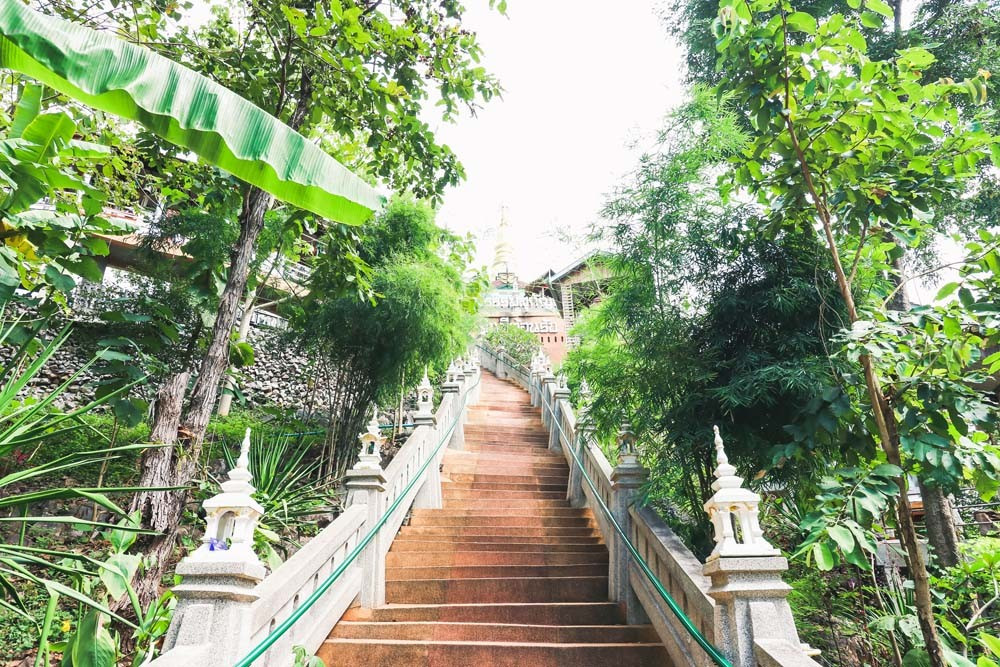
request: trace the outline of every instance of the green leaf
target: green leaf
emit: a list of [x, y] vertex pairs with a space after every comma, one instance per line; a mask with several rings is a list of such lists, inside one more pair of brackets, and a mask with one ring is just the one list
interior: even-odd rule
[[828, 528], [828, 533], [842, 551], [848, 553], [854, 550], [855, 546], [854, 536], [849, 529], [843, 526], [833, 525]]
[[96, 610], [91, 610], [85, 615], [76, 632], [68, 645], [63, 661], [64, 667], [116, 667], [116, 645], [108, 630], [103, 626], [102, 615]]
[[99, 577], [104, 584], [111, 598], [116, 602], [126, 595], [131, 585], [131, 581], [141, 561], [142, 556], [118, 553], [110, 556], [99, 571]]
[[44, 90], [43, 86], [32, 84], [25, 84], [13, 118], [9, 132], [10, 138], [21, 138], [24, 128], [40, 113], [42, 95]]
[[818, 568], [822, 571], [828, 571], [832, 569], [835, 563], [833, 553], [825, 543], [817, 543], [813, 545], [812, 554]]
[[83, 256], [76, 260], [63, 260], [60, 262], [67, 270], [91, 282], [100, 283], [103, 277], [103, 271], [99, 264], [91, 257]]
[[0, 66], [22, 72], [54, 89], [95, 108], [138, 122], [172, 143], [188, 149], [214, 165], [284, 201], [330, 219], [349, 224], [360, 224], [383, 205], [382, 198], [367, 184], [310, 141], [258, 107], [216, 83], [145, 48], [121, 40], [104, 31], [98, 31], [35, 11], [19, 1], [0, 4]]
[[977, 637], [981, 644], [986, 647], [989, 651], [995, 655], [1000, 656], [1000, 638], [983, 632]]
[[[34, 162], [43, 162], [52, 156], [70, 141], [76, 129], [76, 125], [67, 113], [50, 113], [37, 116], [24, 128], [21, 138], [32, 145], [26, 149], [31, 153], [27, 158]], [[2, 58], [2, 42], [0, 42], [0, 58]]]
[[961, 282], [950, 282], [941, 287], [935, 298], [938, 301], [945, 299], [961, 287]]
[[949, 338], [956, 339], [960, 337], [962, 332], [962, 328], [960, 322], [955, 318], [951, 316], [945, 316], [943, 320], [943, 331]]
[[797, 11], [789, 15], [786, 20], [788, 26], [790, 30], [811, 34], [815, 34], [817, 30], [817, 23], [815, 18], [811, 15], [805, 12]]
[[903, 657], [902, 663], [903, 667], [932, 667], [928, 653], [922, 648], [912, 648]]
[[870, 9], [875, 12], [889, 19], [892, 19], [894, 15], [893, 11], [889, 5], [882, 0], [866, 0], [865, 3], [866, 8]]
[[880, 29], [883, 25], [884, 19], [878, 14], [868, 11], [864, 11], [861, 15], [861, 24], [870, 29]]

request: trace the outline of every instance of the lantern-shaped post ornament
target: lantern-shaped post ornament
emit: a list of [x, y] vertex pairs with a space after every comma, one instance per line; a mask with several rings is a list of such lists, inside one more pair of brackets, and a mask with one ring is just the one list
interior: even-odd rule
[[378, 410], [376, 405], [372, 417], [367, 426], [367, 431], [358, 435], [362, 445], [358, 461], [354, 468], [356, 470], [381, 470], [381, 447], [385, 440], [381, 435], [378, 419]]
[[433, 393], [433, 389], [428, 376], [426, 367], [421, 381], [417, 388], [417, 396], [418, 414], [423, 415], [429, 415], [432, 413]]
[[638, 454], [636, 446], [637, 439], [633, 431], [630, 423], [626, 422], [622, 424], [617, 436], [617, 440], [620, 457], [618, 466], [633, 466], [638, 465]]
[[759, 557], [780, 555], [780, 551], [765, 539], [759, 521], [758, 508], [761, 496], [742, 486], [743, 479], [736, 475], [736, 468], [729, 463], [718, 426], [714, 426], [717, 467], [714, 472], [716, 480], [711, 486], [716, 493], [703, 505], [713, 524], [715, 547], [707, 560], [711, 561], [721, 557]]
[[196, 561], [220, 560], [231, 561], [242, 561], [259, 565], [260, 561], [253, 550], [254, 533], [264, 508], [251, 496], [256, 490], [252, 485], [252, 476], [249, 466], [249, 452], [251, 444], [251, 429], [247, 428], [241, 446], [241, 450], [235, 466], [228, 474], [228, 480], [221, 484], [221, 492], [206, 500], [203, 505], [206, 515], [206, 531], [201, 545], [189, 558]]

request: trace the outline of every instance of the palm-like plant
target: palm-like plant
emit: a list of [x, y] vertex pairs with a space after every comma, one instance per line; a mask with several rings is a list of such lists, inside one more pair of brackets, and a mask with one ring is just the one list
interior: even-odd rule
[[[273, 567], [275, 555], [268, 548], [272, 543], [280, 541], [284, 551], [288, 550], [305, 527], [313, 524], [311, 517], [333, 508], [335, 500], [332, 494], [333, 480], [323, 480], [318, 476], [320, 461], [307, 459], [310, 448], [308, 442], [291, 436], [280, 436], [269, 442], [262, 437], [255, 437], [250, 450], [250, 468], [256, 490], [255, 497], [265, 510], [260, 526], [265, 554]], [[223, 448], [224, 455], [229, 468], [235, 467], [239, 448]]]
[[[0, 523], [16, 525], [17, 539], [0, 543], [0, 607], [30, 619], [19, 592], [19, 582], [29, 581], [46, 589], [51, 596], [64, 595], [82, 603], [109, 613], [105, 607], [90, 597], [52, 578], [57, 575], [77, 578], [82, 572], [94, 575], [102, 563], [86, 555], [57, 549], [25, 545], [26, 528], [37, 523], [59, 523], [111, 528], [116, 525], [69, 516], [32, 516], [31, 508], [41, 502], [78, 498], [86, 499], [104, 508], [113, 515], [125, 517], [125, 512], [105, 494], [137, 490], [131, 488], [98, 488], [57, 486], [24, 492], [23, 485], [60, 471], [96, 462], [149, 446], [140, 444], [111, 447], [70, 454], [37, 466], [21, 469], [9, 466], [0, 481]], [[65, 412], [53, 409], [53, 404], [91, 364], [86, 365], [40, 400], [19, 400], [19, 395], [69, 337], [69, 329], [65, 329], [32, 356], [27, 343], [18, 348], [12, 358], [0, 371], [0, 460], [20, 462], [20, 453], [42, 446], [44, 440], [83, 427], [79, 417], [108, 402], [132, 386], [126, 387], [76, 409]], [[0, 328], [0, 345], [5, 344], [20, 322], [16, 320]]]

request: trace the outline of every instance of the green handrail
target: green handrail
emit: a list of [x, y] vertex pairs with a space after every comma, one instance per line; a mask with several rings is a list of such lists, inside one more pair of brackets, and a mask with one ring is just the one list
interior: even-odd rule
[[462, 403], [451, 425], [423, 464], [404, 489], [367, 534], [359, 542], [340, 565], [315, 589], [311, 595], [244, 657], [233, 667], [249, 667], [260, 657], [314, 605], [337, 580], [363, 551], [385, 524], [423, 474], [431, 462], [435, 460], [438, 453], [458, 424], [465, 409], [470, 390], [479, 385], [480, 377], [477, 381], [464, 392]]
[[708, 641], [662, 584], [632, 543], [603, 500], [594, 482], [587, 472], [580, 458], [574, 450], [573, 441], [565, 432], [545, 396], [541, 396], [541, 403], [548, 411], [554, 424], [569, 445], [567, 448], [591, 490], [594, 498], [611, 523], [642, 572], [688, 633], [718, 667], [733, 667], [731, 663], [718, 648]]

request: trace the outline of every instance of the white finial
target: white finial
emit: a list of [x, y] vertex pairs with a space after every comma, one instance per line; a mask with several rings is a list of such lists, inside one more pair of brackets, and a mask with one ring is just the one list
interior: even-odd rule
[[725, 557], [773, 556], [781, 553], [765, 539], [759, 523], [758, 508], [761, 496], [742, 487], [743, 479], [736, 475], [736, 468], [729, 463], [718, 426], [714, 426], [717, 466], [714, 472], [716, 480], [711, 486], [716, 493], [703, 505], [713, 524], [716, 545], [708, 560]]
[[568, 378], [564, 372], [560, 372], [557, 379], [557, 385], [560, 390], [568, 390]]
[[372, 417], [367, 426], [367, 431], [358, 435], [362, 445], [358, 463], [353, 467], [356, 469], [373, 469], [381, 470], [381, 456], [380, 449], [385, 439], [381, 435], [378, 419], [378, 409], [375, 405]]
[[424, 417], [431, 416], [432, 410], [433, 389], [430, 383], [426, 367], [423, 377], [417, 388], [417, 416]]
[[721, 436], [719, 428], [717, 425], [713, 425], [714, 435], [714, 442], [716, 449], [717, 464], [721, 466], [729, 463], [728, 458], [725, 452], [723, 440]]
[[236, 468], [249, 469], [249, 453], [251, 442], [251, 428], [247, 427], [245, 431], [245, 435], [241, 445], [240, 454], [236, 464]]

